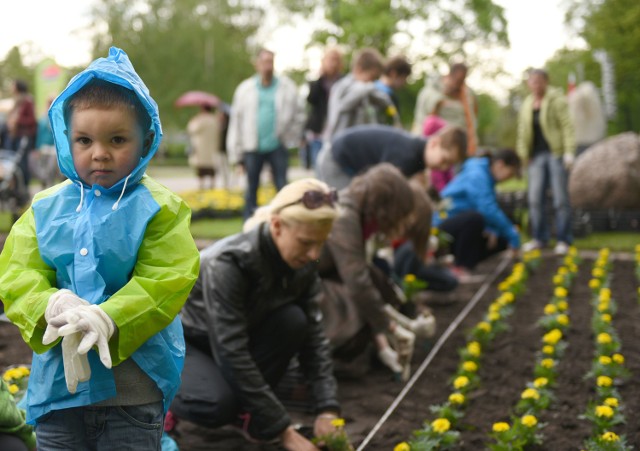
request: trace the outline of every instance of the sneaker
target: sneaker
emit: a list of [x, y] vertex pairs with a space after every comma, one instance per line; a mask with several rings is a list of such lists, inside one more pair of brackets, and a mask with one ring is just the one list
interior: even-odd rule
[[536, 249], [541, 249], [542, 245], [540, 241], [534, 239], [530, 241], [523, 244], [521, 249], [524, 253], [529, 252]]
[[554, 248], [554, 254], [556, 255], [563, 256], [567, 254], [569, 250], [569, 246], [566, 242], [558, 241]]
[[485, 277], [484, 275], [474, 275], [470, 273], [466, 268], [455, 266], [449, 269], [456, 277], [460, 284], [468, 284], [479, 283], [483, 281]]

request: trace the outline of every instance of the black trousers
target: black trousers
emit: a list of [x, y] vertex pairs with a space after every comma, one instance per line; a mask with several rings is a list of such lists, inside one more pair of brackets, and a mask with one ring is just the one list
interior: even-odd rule
[[[186, 355], [181, 387], [172, 404], [170, 410], [178, 417], [206, 427], [218, 427], [238, 421], [239, 415], [245, 412], [238, 396], [238, 388], [236, 382], [226, 369], [224, 363], [215, 361], [207, 339], [203, 337], [189, 337], [185, 330], [186, 348]], [[249, 346], [250, 355], [259, 369], [268, 385], [273, 388], [279, 383], [286, 371], [291, 360], [300, 350], [305, 340], [308, 327], [307, 317], [300, 306], [293, 304], [287, 304], [277, 309], [260, 325], [250, 333]]]
[[442, 292], [447, 292], [455, 289], [458, 284], [457, 278], [447, 269], [436, 264], [426, 264], [415, 251], [413, 245], [410, 241], [406, 241], [394, 250], [394, 272], [401, 280], [408, 274], [413, 274], [419, 279], [427, 282], [427, 290]]
[[490, 256], [506, 249], [508, 244], [504, 238], [499, 238], [496, 246], [492, 249], [488, 249], [488, 241], [484, 234], [485, 224], [483, 216], [479, 213], [475, 212], [464, 212], [449, 218], [442, 222], [438, 228], [452, 236], [451, 251], [455, 259], [455, 265], [471, 270], [480, 262]]

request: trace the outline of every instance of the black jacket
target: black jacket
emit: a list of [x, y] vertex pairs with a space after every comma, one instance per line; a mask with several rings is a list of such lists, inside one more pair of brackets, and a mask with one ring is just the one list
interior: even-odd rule
[[308, 265], [298, 270], [292, 270], [282, 259], [271, 237], [268, 224], [262, 224], [247, 232], [231, 236], [202, 251], [199, 277], [181, 314], [186, 336], [207, 336], [217, 363], [226, 362], [222, 374], [229, 375], [238, 391], [237, 395], [243, 409], [251, 414], [251, 433], [256, 437], [275, 437], [290, 424], [290, 419], [284, 407], [264, 380], [248, 351], [249, 333], [272, 311], [287, 303], [297, 303], [307, 313], [309, 328], [307, 338], [298, 357], [306, 378], [310, 383], [318, 411], [340, 409], [336, 397], [337, 385], [334, 377], [329, 343], [324, 334], [321, 313], [314, 299], [321, 288], [315, 265]]

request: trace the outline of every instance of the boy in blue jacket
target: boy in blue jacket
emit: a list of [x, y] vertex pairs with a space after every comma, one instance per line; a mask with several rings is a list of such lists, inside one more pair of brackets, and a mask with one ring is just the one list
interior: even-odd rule
[[49, 109], [59, 167], [68, 180], [38, 194], [29, 209], [13, 227], [0, 257], [0, 298], [5, 304], [8, 318], [18, 326], [25, 341], [34, 351], [27, 397], [27, 423], [36, 425], [37, 448], [49, 450], [90, 449], [160, 449], [163, 417], [179, 386], [185, 348], [181, 323], [177, 316], [198, 275], [199, 254], [189, 230], [190, 210], [182, 200], [143, 173], [158, 148], [162, 134], [157, 106], [123, 50], [112, 47], [107, 58], [98, 58], [87, 69], [75, 76]]
[[520, 236], [516, 228], [501, 209], [497, 201], [495, 184], [519, 175], [521, 162], [517, 154], [512, 149], [502, 149], [492, 155], [467, 159], [463, 164], [460, 172], [446, 186], [441, 193], [446, 209], [446, 219], [438, 224], [440, 218], [435, 214], [434, 219], [440, 229], [452, 236], [451, 249], [455, 259], [454, 272], [458, 275], [461, 282], [468, 278], [469, 272], [482, 260], [509, 247], [516, 251], [520, 246]]

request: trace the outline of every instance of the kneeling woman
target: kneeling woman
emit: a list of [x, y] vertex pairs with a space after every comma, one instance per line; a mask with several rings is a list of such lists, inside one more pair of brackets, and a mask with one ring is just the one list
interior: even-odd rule
[[182, 312], [187, 350], [182, 385], [171, 408], [173, 415], [204, 426], [216, 427], [228, 424], [242, 425], [249, 438], [264, 441], [279, 439], [284, 448], [290, 450], [317, 449], [293, 428], [289, 416], [273, 390], [284, 374], [291, 359], [296, 355], [311, 386], [318, 414], [314, 426], [315, 435], [323, 435], [335, 431], [331, 420], [337, 418], [339, 409], [329, 347], [322, 328], [321, 317], [313, 300], [321, 288], [315, 266], [337, 213], [336, 194], [325, 184], [314, 179], [303, 179], [284, 186], [269, 205], [258, 210], [245, 226], [245, 232], [231, 236], [202, 251], [200, 276]]

